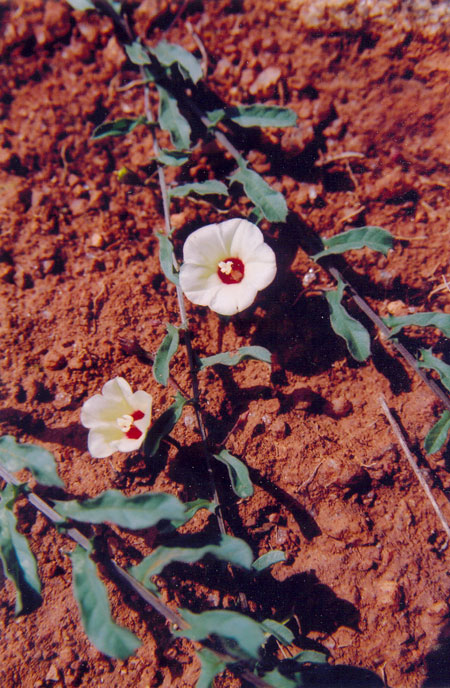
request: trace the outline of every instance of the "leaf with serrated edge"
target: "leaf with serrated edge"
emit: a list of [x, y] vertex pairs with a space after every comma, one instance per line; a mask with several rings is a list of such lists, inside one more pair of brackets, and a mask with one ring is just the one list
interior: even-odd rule
[[450, 391], [450, 365], [447, 364], [440, 359], [434, 356], [431, 349], [421, 349], [420, 352], [422, 360], [418, 362], [419, 367], [430, 369], [434, 370], [438, 374], [443, 385]]
[[260, 647], [265, 643], [265, 637], [261, 625], [249, 617], [234, 611], [224, 610], [215, 610], [196, 614], [181, 608], [180, 613], [191, 628], [178, 631], [174, 634], [184, 636], [194, 640], [203, 640], [212, 635], [217, 636], [223, 641], [227, 639], [233, 641], [227, 647], [228, 652], [237, 658], [244, 657], [258, 658]]
[[321, 238], [326, 248], [313, 256], [311, 257], [316, 261], [325, 256], [333, 254], [340, 254], [346, 251], [359, 249], [366, 247], [380, 252], [386, 255], [393, 245], [393, 237], [388, 231], [380, 227], [374, 226], [364, 226], [366, 227], [357, 228], [350, 230], [329, 238]]
[[203, 182], [191, 183], [183, 184], [169, 189], [169, 197], [184, 197], [193, 193], [200, 195], [228, 195], [228, 189], [222, 182], [215, 180], [207, 180]]
[[104, 585], [98, 576], [96, 567], [90, 558], [89, 553], [79, 546], [70, 555], [72, 563], [73, 591], [79, 608], [82, 624], [87, 636], [97, 649], [108, 656], [123, 660], [127, 659], [141, 645], [141, 641], [127, 629], [117, 625], [112, 619], [106, 589]]
[[0, 460], [8, 471], [14, 472], [26, 468], [31, 471], [36, 480], [42, 485], [60, 487], [64, 487], [64, 483], [59, 477], [57, 473], [56, 463], [52, 454], [43, 448], [35, 445], [17, 443], [13, 436], [4, 436], [0, 438]]
[[141, 116], [137, 118], [122, 118], [112, 121], [104, 122], [95, 128], [91, 138], [97, 140], [111, 136], [124, 136], [134, 130], [138, 126], [147, 122], [146, 116]]
[[161, 521], [175, 519], [182, 519], [184, 515], [184, 505], [173, 495], [162, 493], [143, 493], [129, 497], [117, 490], [108, 490], [94, 498], [80, 502], [76, 500], [64, 501], [54, 500], [54, 508], [62, 516], [83, 522], [94, 523], [110, 522], [125, 528], [136, 530], [151, 527]]
[[161, 65], [170, 66], [176, 63], [183, 77], [186, 73], [193, 83], [197, 83], [202, 77], [202, 70], [199, 61], [189, 52], [179, 45], [170, 43], [164, 40], [157, 44], [155, 48], [151, 48], [150, 51], [158, 60]]
[[252, 567], [256, 571], [260, 572], [270, 567], [275, 564], [280, 562], [285, 561], [286, 557], [285, 552], [278, 550], [271, 550], [261, 556], [253, 562]]
[[176, 285], [179, 285], [179, 276], [175, 269], [173, 260], [174, 252], [172, 243], [166, 235], [160, 232], [156, 233], [159, 243], [159, 254], [161, 269], [168, 280]]
[[440, 330], [446, 337], [450, 337], [450, 315], [448, 314], [436, 312], [425, 312], [420, 313], [416, 313], [404, 316], [388, 316], [383, 318], [384, 323], [391, 329], [391, 336], [396, 335], [403, 327], [414, 326], [422, 327], [431, 326]]
[[214, 680], [216, 676], [223, 672], [226, 668], [227, 664], [214, 653], [206, 648], [203, 648], [196, 653], [200, 660], [201, 664], [201, 672], [196, 684], [196, 688], [214, 688]]
[[345, 286], [342, 280], [338, 279], [338, 286], [337, 290], [329, 291], [325, 294], [330, 310], [330, 317], [331, 325], [335, 333], [345, 339], [349, 353], [357, 360], [361, 362], [367, 359], [370, 355], [370, 336], [367, 330], [360, 322], [349, 315], [341, 303], [342, 298]]
[[227, 352], [199, 359], [199, 369], [202, 370], [207, 367], [218, 365], [233, 366], [238, 364], [244, 360], [249, 359], [258, 360], [266, 363], [271, 364], [271, 354], [269, 350], [261, 346], [250, 346], [239, 348], [235, 355]]
[[229, 453], [227, 450], [223, 449], [222, 451], [213, 455], [216, 459], [227, 466], [228, 471], [234, 492], [241, 498], [246, 498], [253, 495], [253, 486], [249, 476], [248, 469], [244, 463]]
[[174, 402], [151, 426], [147, 434], [144, 444], [144, 452], [147, 457], [151, 458], [156, 454], [159, 449], [160, 443], [172, 430], [182, 415], [182, 410], [187, 401], [181, 394], [177, 392]]
[[35, 608], [40, 602], [41, 586], [37, 570], [36, 561], [25, 536], [16, 530], [17, 520], [12, 510], [17, 492], [17, 487], [8, 484], [1, 493], [0, 510], [0, 557], [5, 575], [12, 581], [16, 589], [15, 615], [17, 615]]
[[239, 169], [230, 177], [230, 183], [237, 182], [243, 185], [246, 194], [254, 204], [258, 208], [263, 212], [266, 219], [272, 222], [285, 222], [288, 213], [286, 202], [283, 195], [268, 185], [262, 177], [256, 172], [248, 168], [242, 164]]
[[230, 108], [225, 111], [227, 118], [243, 127], [287, 127], [296, 125], [297, 115], [293, 110], [277, 106], [270, 106], [258, 104], [252, 105], [239, 105], [234, 108]]
[[169, 375], [169, 367], [171, 359], [178, 349], [179, 339], [179, 329], [168, 323], [166, 324], [167, 334], [164, 339], [155, 356], [153, 366], [153, 374], [157, 382], [165, 386], [167, 386]]
[[440, 450], [446, 441], [450, 430], [450, 411], [445, 410], [438, 421], [434, 424], [426, 436], [424, 443], [424, 447], [427, 454], [433, 454]]
[[128, 57], [132, 63], [139, 65], [146, 65], [151, 63], [151, 60], [145, 48], [141, 45], [139, 41], [136, 41], [130, 45], [125, 45], [125, 50]]
[[217, 559], [229, 562], [236, 566], [250, 569], [253, 557], [250, 547], [241, 539], [226, 535], [219, 535], [213, 539], [209, 536], [199, 535], [191, 536], [180, 536], [171, 542], [169, 546], [159, 546], [150, 555], [146, 557], [138, 565], [131, 568], [129, 573], [145, 585], [152, 576], [157, 575], [168, 565], [173, 562], [196, 563], [208, 555], [212, 555]]
[[188, 122], [179, 110], [177, 100], [165, 89], [161, 86], [157, 85], [159, 97], [159, 123], [161, 128], [169, 132], [172, 143], [177, 149], [189, 149], [190, 145], [190, 138], [191, 128]]

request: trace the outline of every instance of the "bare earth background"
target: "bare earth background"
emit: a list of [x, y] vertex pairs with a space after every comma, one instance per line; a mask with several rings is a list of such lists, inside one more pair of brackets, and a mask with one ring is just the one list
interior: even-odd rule
[[[356, 364], [331, 329], [321, 289], [334, 286], [328, 275], [311, 261], [300, 245], [309, 230], [328, 237], [352, 226], [379, 225], [394, 233], [395, 249], [387, 258], [366, 250], [346, 254], [348, 273], [376, 312], [402, 314], [424, 310], [450, 311], [450, 295], [442, 277], [449, 277], [450, 165], [449, 13], [447, 3], [194, 0], [172, 26], [179, 2], [129, 1], [130, 21], [149, 45], [165, 37], [200, 56], [192, 31], [199, 35], [207, 53], [207, 87], [228, 104], [262, 102], [286, 105], [298, 112], [298, 128], [254, 133], [239, 141], [255, 169], [286, 196], [290, 212], [287, 225], [261, 225], [280, 263], [277, 279], [250, 310], [226, 323], [207, 310], [188, 305], [198, 353], [206, 356], [252, 343], [267, 346], [277, 358], [273, 370], [258, 362], [201, 374], [201, 389], [210, 430], [220, 441], [239, 419], [226, 447], [249, 465], [256, 489], [254, 498], [236, 503], [220, 470], [218, 476], [230, 532], [250, 542], [256, 556], [276, 547], [288, 555], [256, 589], [246, 591], [254, 611], [279, 619], [295, 612], [302, 647], [328, 648], [333, 661], [374, 669], [393, 688], [450, 685], [448, 665], [431, 651], [448, 635], [449, 553], [445, 537], [398, 447], [378, 403], [381, 392], [398, 415], [412, 449], [425, 467], [439, 504], [450, 519], [449, 452], [424, 457], [422, 440], [443, 409], [429, 391], [378, 338], [368, 363]], [[154, 382], [149, 367], [124, 353], [117, 338], [136, 336], [143, 347], [154, 353], [164, 336], [166, 322], [178, 323], [175, 292], [160, 274], [154, 231], [163, 228], [162, 212], [156, 178], [145, 188], [120, 185], [114, 172], [125, 165], [139, 172], [152, 156], [152, 135], [141, 127], [124, 139], [89, 140], [95, 126], [106, 118], [142, 114], [142, 89], [119, 90], [138, 76], [125, 60], [108, 19], [72, 11], [63, 1], [13, 0], [0, 5], [0, 194], [1, 239], [0, 264], [1, 430], [52, 450], [71, 497], [86, 497], [114, 487], [132, 494], [150, 489], [173, 492], [185, 501], [208, 494], [192, 410], [186, 410], [173, 434], [182, 449], [170, 448], [165, 468], [158, 475], [140, 456], [114, 455], [111, 460], [92, 460], [86, 450], [87, 433], [79, 424], [79, 407], [116, 374], [153, 394], [157, 416], [171, 403], [171, 393]], [[43, 581], [43, 605], [30, 616], [14, 619], [14, 592], [8, 581], [0, 591], [0, 684], [5, 687], [71, 686], [141, 688], [194, 686], [200, 668], [189, 642], [172, 638], [164, 621], [105, 574], [115, 618], [145, 641], [135, 657], [121, 663], [102, 656], [84, 636], [71, 590], [70, 543], [24, 502], [18, 510], [21, 531], [29, 535]], [[172, 566], [161, 582], [166, 600], [195, 610], [234, 605], [232, 581], [219, 579], [213, 568]], [[249, 213], [249, 202], [236, 190], [219, 212], [207, 204], [175, 199], [173, 206], [177, 253], [189, 231], [209, 222]], [[232, 161], [213, 143], [185, 169], [170, 172], [172, 182], [226, 177], [233, 169]], [[131, 534], [104, 527], [105, 544], [123, 565], [135, 564], [153, 547], [154, 533]], [[407, 332], [410, 350], [432, 346], [449, 362], [448, 342], [431, 329]], [[172, 371], [182, 388], [188, 389], [187, 365], [181, 348]], [[227, 674], [216, 685], [230, 688], [240, 683]], [[44, 497], [62, 497], [58, 490], [39, 490]], [[194, 525], [200, 529], [206, 516], [199, 515]], [[312, 267], [315, 280], [303, 282]]]

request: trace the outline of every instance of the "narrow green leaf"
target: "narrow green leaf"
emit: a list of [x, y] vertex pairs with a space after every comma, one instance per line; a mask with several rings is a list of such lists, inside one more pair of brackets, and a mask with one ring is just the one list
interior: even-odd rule
[[450, 366], [432, 354], [432, 350], [421, 349], [420, 353], [422, 357], [422, 361], [418, 361], [419, 367], [431, 369], [437, 372], [443, 385], [450, 391]]
[[73, 9], [83, 11], [90, 9], [95, 9], [95, 6], [91, 0], [67, 0], [68, 3]]
[[171, 359], [178, 349], [179, 341], [179, 329], [168, 323], [166, 324], [167, 334], [159, 348], [154, 359], [153, 370], [153, 374], [157, 382], [167, 387], [167, 383], [169, 376], [169, 367]]
[[128, 57], [132, 63], [139, 65], [146, 65], [152, 63], [146, 49], [142, 45], [138, 39], [130, 45], [125, 45], [125, 50]]
[[184, 197], [193, 193], [200, 195], [228, 195], [228, 190], [225, 184], [216, 180], [207, 180], [203, 182], [191, 183], [183, 184], [169, 189], [169, 197]]
[[309, 684], [303, 682], [301, 678], [296, 678], [296, 680], [292, 680], [284, 675], [280, 673], [278, 669], [274, 669], [271, 671], [266, 673], [261, 677], [266, 683], [275, 688], [300, 688]]
[[222, 451], [213, 455], [216, 459], [227, 466], [228, 471], [234, 492], [241, 498], [246, 498], [253, 495], [253, 486], [249, 476], [248, 468], [244, 463], [229, 453], [227, 450], [223, 449]]
[[206, 117], [207, 117], [209, 121], [211, 126], [215, 126], [217, 124], [222, 120], [223, 120], [226, 114], [225, 110], [221, 108], [217, 109], [214, 109], [216, 110], [206, 112]]
[[188, 122], [179, 110], [177, 100], [165, 89], [161, 86], [157, 84], [157, 88], [159, 95], [159, 123], [161, 128], [169, 132], [172, 143], [176, 149], [189, 149], [190, 145], [190, 140], [191, 128]]
[[243, 127], [252, 127], [257, 126], [266, 127], [284, 127], [295, 126], [297, 119], [297, 114], [292, 110], [277, 106], [272, 106], [260, 104], [252, 105], [240, 105], [234, 108], [230, 108], [225, 111], [227, 118]]
[[214, 679], [226, 669], [226, 663], [219, 659], [216, 654], [206, 648], [203, 648], [196, 653], [200, 660], [201, 664], [201, 672], [195, 688], [214, 688]]
[[144, 493], [129, 497], [117, 490], [108, 490], [94, 498], [80, 502], [76, 500], [64, 501], [54, 500], [54, 508], [62, 516], [83, 522], [94, 523], [110, 522], [123, 527], [135, 530], [151, 527], [164, 520], [179, 519], [184, 518], [184, 505], [173, 495], [162, 493]]
[[242, 361], [248, 359], [258, 360], [271, 364], [271, 354], [269, 350], [261, 346], [249, 346], [239, 348], [235, 355], [227, 352], [199, 359], [199, 369], [201, 370], [214, 365], [235, 366]]
[[147, 122], [146, 116], [141, 116], [137, 118], [121, 118], [116, 120], [105, 122], [96, 127], [91, 137], [92, 139], [97, 140], [111, 136], [123, 136], [131, 132], [138, 126]]
[[286, 557], [285, 552], [278, 550], [271, 550], [261, 556], [252, 563], [252, 568], [259, 572], [260, 572], [270, 567], [279, 562], [285, 561]]
[[254, 204], [258, 208], [262, 211], [267, 220], [274, 222], [283, 222], [286, 220], [288, 209], [283, 195], [269, 186], [259, 174], [243, 165], [230, 177], [230, 183], [237, 182], [243, 185], [246, 194]]
[[183, 609], [179, 611], [183, 617], [190, 625], [190, 629], [178, 631], [174, 634], [184, 636], [194, 640], [203, 640], [211, 636], [219, 637], [227, 652], [238, 659], [251, 657], [257, 660], [259, 653], [259, 648], [265, 643], [265, 637], [261, 625], [249, 617], [234, 611], [224, 610], [208, 611], [198, 614]]
[[293, 660], [300, 664], [308, 663], [315, 664], [327, 664], [327, 655], [322, 652], [311, 650], [305, 650], [292, 657], [292, 661]]
[[151, 48], [150, 51], [158, 60], [160, 64], [166, 66], [177, 65], [183, 77], [188, 78], [193, 82], [196, 83], [202, 78], [202, 72], [200, 62], [189, 52], [177, 44], [172, 44], [162, 39], [155, 48]]
[[364, 226], [364, 227], [353, 229], [329, 238], [322, 238], [322, 241], [326, 248], [313, 256], [312, 256], [315, 261], [325, 256], [333, 254], [339, 254], [349, 250], [359, 249], [366, 247], [382, 253], [386, 255], [393, 246], [393, 236], [386, 230], [376, 226]]
[[438, 421], [434, 424], [426, 436], [424, 443], [424, 447], [427, 454], [433, 454], [440, 450], [446, 441], [450, 430], [450, 411], [445, 410]]
[[189, 155], [181, 151], [165, 149], [161, 149], [158, 156], [157, 155], [156, 160], [162, 164], [170, 166], [180, 166], [186, 163], [189, 159]]
[[159, 255], [161, 268], [167, 279], [176, 285], [179, 285], [179, 277], [177, 271], [175, 270], [173, 256], [174, 258], [174, 252], [173, 245], [169, 238], [164, 234], [158, 231], [156, 234], [159, 242]]
[[14, 472], [26, 467], [33, 475], [40, 484], [49, 486], [64, 487], [64, 482], [58, 477], [56, 465], [53, 455], [42, 447], [29, 444], [18, 444], [13, 436], [4, 436], [0, 438], [0, 460], [8, 471]]
[[338, 279], [338, 285], [337, 290], [325, 292], [330, 311], [330, 317], [331, 325], [336, 334], [345, 339], [350, 354], [358, 361], [365, 361], [370, 355], [370, 336], [367, 330], [360, 322], [349, 315], [341, 303], [345, 286], [342, 280]]
[[73, 591], [79, 608], [82, 623], [87, 636], [97, 649], [108, 656], [123, 660], [127, 659], [141, 645], [141, 641], [131, 632], [115, 623], [111, 617], [106, 588], [98, 576], [96, 567], [90, 558], [89, 553], [79, 546], [70, 555], [72, 563]]
[[29, 547], [27, 539], [16, 530], [17, 521], [12, 509], [18, 491], [15, 486], [7, 485], [1, 493], [0, 510], [0, 557], [5, 575], [12, 581], [16, 589], [15, 615], [30, 611], [40, 604], [41, 600], [40, 595], [41, 587], [35, 558]]
[[171, 432], [181, 416], [183, 407], [188, 402], [178, 391], [172, 405], [164, 412], [160, 416], [151, 426], [147, 434], [144, 444], [144, 452], [147, 457], [151, 458], [158, 452], [161, 441]]
[[208, 510], [212, 513], [214, 513], [216, 508], [216, 503], [200, 498], [189, 502], [184, 503], [185, 511], [183, 519], [177, 520], [172, 518], [169, 527], [159, 529], [162, 533], [171, 531], [178, 528], [188, 522], [200, 509], [204, 508]]
[[414, 326], [422, 327], [431, 326], [440, 330], [446, 337], [450, 337], [450, 315], [438, 312], [422, 312], [398, 317], [392, 316], [388, 316], [382, 319], [388, 327], [392, 330], [391, 335], [393, 336], [397, 334], [403, 327]]
[[271, 619], [266, 619], [261, 624], [264, 630], [269, 634], [274, 636], [277, 640], [286, 645], [290, 645], [294, 640], [294, 634], [286, 626], [275, 621]]
[[196, 563], [208, 555], [213, 555], [216, 559], [229, 562], [234, 565], [248, 569], [251, 568], [253, 557], [250, 547], [241, 539], [226, 535], [217, 535], [216, 539], [210, 535], [184, 535], [174, 539], [169, 545], [157, 547], [150, 555], [144, 558], [142, 562], [130, 569], [130, 573], [145, 586], [152, 576], [157, 575], [168, 565], [173, 562]]

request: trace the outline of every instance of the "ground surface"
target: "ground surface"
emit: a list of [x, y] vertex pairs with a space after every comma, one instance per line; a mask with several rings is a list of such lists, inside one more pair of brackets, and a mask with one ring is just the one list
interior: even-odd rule
[[[308, 229], [327, 237], [351, 226], [381, 225], [395, 234], [395, 249], [387, 258], [366, 250], [347, 254], [347, 265], [363, 296], [380, 315], [428, 310], [450, 311], [450, 294], [442, 279], [449, 274], [450, 101], [447, 9], [445, 3], [425, 4], [207, 0], [192, 3], [171, 28], [178, 3], [132, 2], [130, 18], [144, 40], [151, 44], [163, 37], [198, 52], [192, 31], [200, 35], [208, 60], [207, 87], [228, 103], [268, 102], [289, 105], [299, 116], [298, 129], [267, 131], [240, 141], [254, 167], [287, 198], [290, 214], [286, 226], [261, 224], [280, 264], [277, 280], [249, 311], [225, 324], [209, 311], [188, 305], [197, 352], [205, 356], [247, 344], [265, 344], [277, 357], [272, 373], [264, 363], [250, 362], [231, 370], [203, 373], [200, 382], [209, 428], [221, 440], [239, 419], [226, 447], [250, 466], [256, 487], [254, 498], [237, 504], [220, 480], [229, 531], [249, 542], [257, 556], [272, 548], [285, 550], [287, 562], [276, 566], [266, 585], [246, 591], [254, 609], [278, 619], [294, 611], [298, 620], [298, 647], [328, 648], [332, 661], [374, 669], [393, 688], [417, 688], [427, 681], [427, 656], [446, 635], [449, 591], [448, 556], [444, 535], [396, 443], [378, 402], [380, 392], [397, 413], [416, 456], [427, 463], [436, 499], [450, 518], [446, 494], [450, 487], [445, 452], [424, 458], [422, 440], [443, 409], [427, 387], [377, 338], [369, 362], [357, 365], [331, 330], [321, 289], [334, 285], [327, 273], [312, 263], [302, 248]], [[1, 6], [0, 191], [1, 203], [0, 312], [2, 431], [53, 450], [70, 496], [93, 496], [103, 489], [120, 488], [131, 494], [148, 489], [172, 491], [185, 500], [208, 495], [193, 414], [188, 409], [173, 434], [182, 449], [170, 448], [166, 467], [154, 476], [139, 456], [114, 455], [111, 460], [92, 460], [86, 450], [87, 433], [79, 424], [79, 407], [116, 374], [153, 394], [156, 415], [170, 404], [171, 393], [154, 382], [150, 368], [122, 351], [118, 337], [136, 338], [152, 353], [162, 340], [166, 322], [178, 323], [176, 295], [160, 274], [154, 231], [164, 225], [156, 179], [145, 188], [120, 185], [114, 172], [124, 166], [140, 171], [152, 154], [152, 136], [141, 127], [125, 139], [90, 141], [94, 126], [105, 118], [142, 114], [142, 89], [119, 90], [137, 77], [124, 58], [108, 18], [74, 12], [61, 1], [16, 0]], [[108, 584], [115, 618], [145, 640], [141, 649], [127, 662], [108, 661], [85, 638], [71, 591], [70, 543], [25, 504], [19, 510], [21, 529], [30, 537], [43, 582], [43, 605], [31, 615], [14, 619], [14, 592], [8, 582], [2, 587], [0, 607], [1, 645], [0, 683], [6, 687], [66, 686], [139, 688], [195, 685], [199, 666], [189, 643], [171, 637], [164, 620], [110, 580]], [[231, 605], [230, 582], [185, 568], [171, 570], [163, 585], [166, 599], [195, 610]], [[175, 200], [173, 207], [178, 252], [188, 231], [209, 222], [247, 213], [247, 201], [237, 195], [220, 216], [210, 205]], [[151, 551], [152, 537], [104, 529], [108, 545], [122, 564], [134, 563]], [[233, 165], [213, 146], [205, 157], [200, 153], [187, 171], [171, 173], [173, 181], [228, 175]], [[445, 340], [429, 330], [409, 332], [408, 347], [432, 346], [448, 358]], [[189, 387], [183, 350], [179, 350], [172, 373], [182, 387]], [[432, 662], [427, 685], [450, 685], [444, 666]], [[217, 681], [218, 686], [238, 685], [229, 675]], [[315, 279], [309, 285], [303, 280], [312, 267]]]

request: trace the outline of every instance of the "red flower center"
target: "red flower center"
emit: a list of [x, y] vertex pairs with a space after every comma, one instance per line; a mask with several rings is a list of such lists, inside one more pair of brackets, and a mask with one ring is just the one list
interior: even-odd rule
[[220, 279], [226, 284], [235, 284], [241, 282], [245, 273], [245, 268], [244, 264], [240, 258], [230, 257], [224, 260], [219, 262], [217, 272]]
[[[127, 438], [132, 439], [139, 439], [143, 433], [133, 424], [125, 434]], [[143, 418], [145, 414], [139, 410], [135, 410], [131, 415], [131, 416], [135, 422]]]

